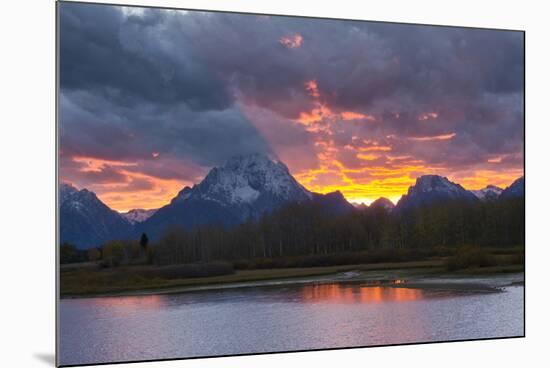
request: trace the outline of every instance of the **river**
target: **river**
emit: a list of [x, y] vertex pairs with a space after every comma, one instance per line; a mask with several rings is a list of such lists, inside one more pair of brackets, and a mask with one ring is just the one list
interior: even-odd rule
[[[519, 336], [524, 334], [523, 274], [473, 279], [436, 279], [408, 287], [406, 282], [401, 285], [376, 284], [359, 280], [308, 280], [299, 283], [285, 282], [268, 285], [196, 291], [176, 294], [105, 297], [61, 300], [59, 305], [60, 321], [59, 343], [60, 363], [64, 365], [239, 354], [423, 342]], [[479, 289], [475, 285], [489, 285], [495, 290]], [[454, 287], [457, 285], [474, 285], [473, 287]]]

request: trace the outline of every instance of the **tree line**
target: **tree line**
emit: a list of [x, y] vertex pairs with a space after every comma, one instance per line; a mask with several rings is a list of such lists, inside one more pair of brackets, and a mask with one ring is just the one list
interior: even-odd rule
[[135, 264], [152, 263], [159, 265], [222, 261], [232, 262], [259, 259], [274, 259], [309, 256], [348, 255], [401, 250], [409, 252], [419, 252], [437, 248], [455, 249], [465, 245], [480, 247], [512, 247], [524, 245], [525, 229], [524, 198], [489, 202], [448, 202], [406, 211], [388, 211], [381, 207], [358, 209], [345, 213], [332, 213], [317, 202], [294, 203], [266, 215], [259, 220], [252, 220], [232, 228], [214, 225], [188, 229], [175, 226], [168, 229], [160, 239], [150, 244], [146, 234], [142, 234], [140, 240], [116, 240], [108, 242], [99, 248], [80, 250], [69, 244], [62, 244], [60, 252], [61, 263], [96, 261], [107, 267], [123, 264]]
[[383, 208], [368, 208], [343, 214], [330, 213], [315, 202], [297, 203], [291, 204], [263, 217], [257, 221], [250, 221], [236, 227], [228, 229], [221, 226], [205, 226], [190, 230], [179, 227], [171, 227], [154, 246], [154, 262], [158, 264], [245, 260], [249, 259], [323, 255], [386, 250], [391, 249], [424, 250], [438, 247], [455, 248], [465, 245], [484, 247], [502, 247], [523, 246], [525, 229], [524, 199], [511, 199], [502, 201], [467, 203], [457, 201], [417, 208], [406, 212], [389, 212]]

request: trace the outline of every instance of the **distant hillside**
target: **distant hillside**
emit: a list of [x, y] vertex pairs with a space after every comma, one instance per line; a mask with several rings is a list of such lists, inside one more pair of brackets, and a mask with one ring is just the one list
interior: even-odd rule
[[[158, 241], [169, 229], [178, 228], [191, 230], [206, 226], [230, 228], [240, 224], [256, 222], [277, 211], [289, 206], [302, 204], [307, 208], [313, 208], [310, 216], [343, 216], [356, 213], [371, 213], [373, 209], [384, 208], [390, 219], [422, 208], [439, 207], [439, 211], [452, 212], [457, 205], [471, 206], [477, 203], [498, 202], [524, 197], [524, 181], [521, 177], [495, 198], [500, 188], [490, 186], [479, 191], [471, 192], [441, 176], [433, 175], [420, 176], [395, 206], [387, 198], [380, 198], [368, 206], [353, 207], [340, 192], [321, 194], [308, 191], [293, 178], [285, 164], [263, 155], [256, 154], [231, 158], [223, 166], [212, 168], [203, 180], [192, 187], [185, 187], [165, 206], [155, 210], [143, 210], [137, 209], [121, 214], [109, 208], [92, 192], [85, 189], [79, 190], [68, 184], [60, 185], [60, 226], [61, 242], [68, 242], [82, 249], [100, 246], [109, 240], [136, 239], [145, 232], [152, 241]], [[301, 211], [299, 205], [295, 211]]]
[[131, 236], [133, 229], [132, 225], [117, 212], [111, 209], [97, 198], [94, 193], [85, 189], [79, 190], [73, 186], [68, 184], [61, 184], [59, 191], [60, 197], [59, 209], [60, 219], [60, 240], [61, 244], [66, 242], [74, 245], [80, 248], [86, 248], [98, 246], [109, 240], [116, 239], [123, 239]]

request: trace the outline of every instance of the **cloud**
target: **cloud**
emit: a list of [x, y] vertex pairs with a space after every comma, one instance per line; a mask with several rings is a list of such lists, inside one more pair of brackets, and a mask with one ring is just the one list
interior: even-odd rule
[[[294, 175], [315, 191], [341, 190], [350, 197], [383, 195], [394, 197], [406, 190], [417, 174], [438, 173], [476, 185], [493, 178], [499, 186], [523, 169], [523, 34], [518, 32], [349, 21], [134, 8], [139, 12], [116, 6], [64, 3], [60, 5], [60, 85], [61, 173], [79, 183], [104, 188], [103, 196], [120, 205], [120, 198], [139, 200], [138, 195], [116, 193], [116, 184], [121, 191], [139, 178], [144, 189], [148, 179], [155, 187], [133, 193], [153, 193], [157, 202], [178, 185], [199, 181], [209, 169], [236, 154], [264, 152], [285, 160]], [[133, 163], [124, 167], [108, 164], [93, 173], [74, 157], [89, 157], [103, 161]]]
[[299, 34], [295, 34], [288, 36], [284, 36], [279, 39], [279, 41], [284, 47], [292, 49], [301, 47], [303, 41], [303, 37]]
[[364, 120], [375, 121], [376, 119], [374, 116], [355, 112], [351, 111], [345, 111], [340, 114], [340, 115], [342, 119], [347, 121], [360, 120]]
[[447, 133], [449, 134], [444, 134], [432, 136], [412, 137], [408, 137], [407, 139], [414, 141], [426, 142], [427, 141], [441, 141], [453, 139], [456, 135], [456, 133]]
[[237, 107], [220, 111], [216, 110], [200, 112], [196, 112], [183, 105], [174, 105], [169, 108], [160, 108], [153, 104], [144, 104], [131, 108], [118, 105], [100, 95], [91, 94], [87, 92], [69, 93], [61, 92], [60, 99], [61, 116], [60, 121], [61, 137], [63, 148], [67, 153], [113, 160], [132, 160], [139, 159], [153, 161], [153, 152], [158, 154], [157, 161], [169, 157], [191, 161], [198, 165], [209, 166], [222, 164], [228, 158], [235, 155], [257, 152], [270, 152], [269, 145]]
[[232, 102], [232, 97], [222, 80], [205, 68], [198, 58], [187, 45], [185, 37], [179, 37], [177, 44], [159, 42], [165, 35], [162, 25], [175, 16], [159, 10], [144, 11], [142, 16], [125, 16], [119, 8], [111, 6], [72, 4], [65, 3], [60, 5], [60, 83], [63, 90], [81, 90], [101, 94], [123, 105], [134, 106], [143, 103], [171, 104], [176, 103], [185, 103], [190, 109], [200, 111], [214, 109], [218, 110], [228, 108]]
[[419, 121], [423, 121], [434, 120], [438, 118], [439, 114], [435, 112], [428, 112], [420, 115], [418, 118]]

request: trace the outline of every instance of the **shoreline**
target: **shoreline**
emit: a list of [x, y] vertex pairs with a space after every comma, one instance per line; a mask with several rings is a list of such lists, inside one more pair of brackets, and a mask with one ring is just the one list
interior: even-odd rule
[[[99, 298], [125, 296], [144, 296], [173, 294], [254, 287], [270, 287], [288, 285], [313, 284], [343, 282], [350, 283], [357, 282], [365, 285], [406, 288], [436, 289], [490, 292], [498, 292], [501, 286], [495, 286], [479, 283], [433, 282], [438, 279], [457, 280], [473, 279], [481, 277], [495, 277], [501, 275], [523, 274], [525, 267], [516, 265], [508, 266], [481, 267], [451, 272], [445, 270], [441, 261], [437, 260], [428, 261], [402, 262], [302, 268], [287, 268], [238, 271], [230, 275], [170, 280], [158, 286], [144, 287], [117, 288], [113, 287], [102, 290], [79, 293], [60, 293], [60, 300]], [[514, 280], [508, 285], [503, 286], [519, 286], [524, 285], [524, 275], [521, 280]], [[354, 278], [354, 274], [359, 274], [360, 278]]]

